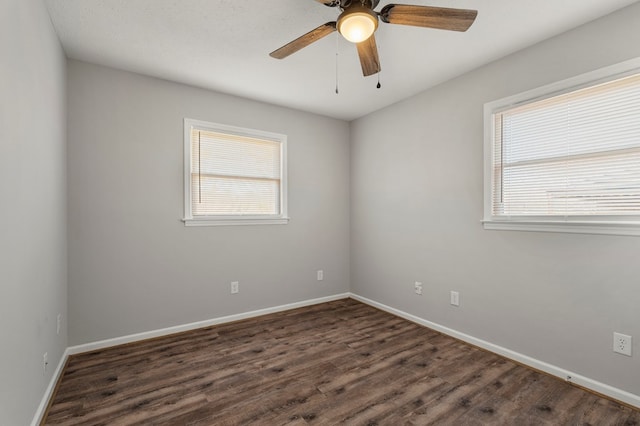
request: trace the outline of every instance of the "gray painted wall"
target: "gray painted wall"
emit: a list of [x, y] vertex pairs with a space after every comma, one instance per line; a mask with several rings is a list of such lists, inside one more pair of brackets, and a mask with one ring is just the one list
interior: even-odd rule
[[[3, 0], [0, 4], [0, 221], [0, 309], [1, 339], [0, 386], [0, 425], [24, 425], [30, 422], [67, 345], [66, 329], [67, 277], [66, 216], [66, 113], [65, 58], [49, 19], [48, 14], [41, 0]], [[60, 312], [63, 316], [63, 325], [60, 335], [56, 335], [56, 317]], [[49, 358], [48, 372], [43, 372], [43, 355], [47, 351]]]
[[[483, 216], [483, 103], [639, 56], [640, 3], [514, 54], [351, 123], [351, 256], [352, 292], [465, 333], [640, 395], [640, 238], [633, 237], [502, 231], [484, 231], [480, 222]], [[633, 359], [612, 352], [613, 330], [635, 336]], [[449, 305], [449, 290], [460, 291], [460, 308]], [[413, 293], [413, 281], [423, 281], [424, 293], [421, 297]]]
[[[349, 288], [349, 126], [345, 122], [76, 61], [68, 61], [69, 130], [68, 153], [69, 196], [69, 291], [70, 341], [73, 345], [346, 292]], [[288, 134], [289, 225], [185, 227], [180, 220], [183, 214], [183, 117]], [[230, 295], [230, 281], [240, 281], [240, 294]], [[324, 281], [315, 281], [317, 269], [324, 269]]]

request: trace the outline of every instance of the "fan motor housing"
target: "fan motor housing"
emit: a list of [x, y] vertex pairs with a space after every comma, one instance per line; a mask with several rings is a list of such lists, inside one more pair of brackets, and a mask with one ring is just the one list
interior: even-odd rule
[[380, 0], [339, 0], [340, 7], [343, 11], [351, 7], [356, 6], [368, 7], [370, 9], [374, 9], [378, 4]]

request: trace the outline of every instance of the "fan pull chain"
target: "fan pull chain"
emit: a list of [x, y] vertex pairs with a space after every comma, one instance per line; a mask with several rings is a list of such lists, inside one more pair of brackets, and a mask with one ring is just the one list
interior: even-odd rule
[[381, 69], [379, 65], [378, 64], [377, 83], [376, 88], [379, 89], [381, 88], [380, 77]]
[[339, 95], [338, 80], [338, 63], [339, 43], [339, 36], [337, 31], [336, 33], [336, 46], [335, 67], [335, 76], [336, 82], [335, 93]]

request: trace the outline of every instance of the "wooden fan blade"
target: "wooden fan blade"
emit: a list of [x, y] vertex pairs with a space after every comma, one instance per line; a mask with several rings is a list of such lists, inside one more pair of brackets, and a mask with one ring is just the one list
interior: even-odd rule
[[307, 33], [276, 50], [270, 53], [270, 56], [277, 59], [282, 59], [288, 56], [330, 34], [336, 30], [336, 21], [328, 22]]
[[380, 18], [386, 23], [407, 25], [448, 30], [464, 32], [472, 25], [477, 15], [477, 10], [445, 8], [413, 5], [395, 4], [388, 4], [379, 13]]
[[376, 43], [375, 36], [372, 34], [368, 39], [356, 45], [362, 68], [363, 75], [367, 76], [378, 73], [381, 69], [378, 55], [378, 51]]

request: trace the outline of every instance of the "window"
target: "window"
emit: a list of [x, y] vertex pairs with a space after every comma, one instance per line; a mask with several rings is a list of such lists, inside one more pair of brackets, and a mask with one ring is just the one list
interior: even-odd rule
[[278, 224], [287, 224], [286, 169], [286, 136], [272, 133], [193, 120], [184, 119], [185, 193], [185, 214], [184, 221], [187, 226], [208, 225]]
[[636, 60], [485, 105], [485, 228], [640, 235], [640, 61]]

